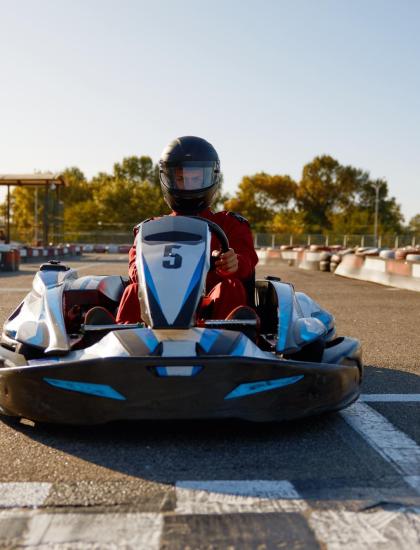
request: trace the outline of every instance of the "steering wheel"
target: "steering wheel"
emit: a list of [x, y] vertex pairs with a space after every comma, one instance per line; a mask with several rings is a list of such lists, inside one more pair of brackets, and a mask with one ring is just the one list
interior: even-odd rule
[[221, 249], [223, 253], [227, 252], [230, 248], [228, 239], [225, 233], [219, 225], [212, 221], [198, 216], [192, 216], [191, 214], [190, 218], [197, 219], [207, 223], [208, 226], [211, 233], [215, 235], [221, 246]]

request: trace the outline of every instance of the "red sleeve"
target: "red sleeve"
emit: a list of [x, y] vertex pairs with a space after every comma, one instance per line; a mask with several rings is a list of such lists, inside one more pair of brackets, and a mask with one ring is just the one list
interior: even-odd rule
[[258, 258], [254, 246], [252, 233], [249, 224], [245, 221], [240, 221], [232, 216], [228, 215], [229, 221], [225, 230], [228, 238], [230, 247], [235, 251], [238, 256], [238, 260], [239, 266], [235, 276], [243, 280], [250, 278], [258, 262]]
[[135, 240], [129, 252], [129, 267], [128, 272], [131, 284], [132, 283], [138, 283], [138, 279], [136, 265], [136, 240]]
[[[245, 280], [251, 277], [256, 265], [258, 262], [258, 258], [254, 248], [252, 232], [247, 220], [237, 215], [224, 211], [215, 214], [211, 213], [203, 216], [215, 222], [223, 229], [227, 236], [229, 241], [229, 246], [237, 253], [239, 266], [237, 271], [233, 274], [229, 275], [222, 275], [214, 273], [209, 273], [208, 277], [210, 277], [209, 286], [216, 284], [217, 279], [226, 278], [232, 275], [240, 279]], [[217, 241], [213, 236], [212, 243], [212, 250], [219, 248]]]

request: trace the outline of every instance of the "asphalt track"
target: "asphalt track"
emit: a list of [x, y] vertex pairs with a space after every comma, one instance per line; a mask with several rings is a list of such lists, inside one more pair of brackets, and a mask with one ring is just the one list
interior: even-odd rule
[[[359, 338], [363, 344], [366, 369], [362, 400], [343, 412], [286, 424], [255, 424], [236, 422], [121, 423], [92, 428], [57, 427], [0, 421], [0, 548], [24, 548], [243, 549], [305, 548], [354, 549], [420, 548], [420, 294], [337, 277], [327, 273], [308, 272], [284, 265], [259, 268], [259, 275], [272, 274], [294, 283], [297, 290], [304, 290], [336, 316], [339, 333]], [[29, 289], [36, 266], [26, 265], [19, 274], [0, 274], [0, 324]], [[126, 274], [126, 256], [88, 256], [74, 263], [84, 274]]]

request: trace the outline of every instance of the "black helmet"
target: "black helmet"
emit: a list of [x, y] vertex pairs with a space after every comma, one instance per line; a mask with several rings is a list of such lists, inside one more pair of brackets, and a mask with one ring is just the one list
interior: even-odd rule
[[195, 214], [209, 207], [220, 184], [220, 162], [217, 152], [211, 144], [202, 138], [191, 136], [186, 136], [174, 139], [163, 151], [159, 164], [160, 182], [163, 195], [166, 202], [176, 212], [188, 214]]

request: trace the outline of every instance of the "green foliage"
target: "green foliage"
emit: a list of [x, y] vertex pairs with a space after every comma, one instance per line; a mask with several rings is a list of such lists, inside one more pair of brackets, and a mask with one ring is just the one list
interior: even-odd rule
[[[146, 218], [163, 214], [168, 212], [168, 208], [164, 202], [160, 191], [158, 167], [154, 165], [152, 159], [146, 156], [137, 157], [131, 156], [114, 165], [112, 174], [100, 173], [88, 181], [82, 172], [76, 167], [67, 168], [62, 174], [66, 185], [60, 189], [58, 197], [56, 191], [49, 190], [48, 216], [51, 228], [49, 238], [53, 237], [52, 230], [59, 228], [60, 237], [70, 234], [73, 238], [82, 238], [85, 233], [98, 231], [102, 228], [111, 231], [124, 231], [129, 234], [133, 226]], [[15, 238], [29, 242], [33, 241], [35, 234], [35, 190], [31, 187], [15, 187], [12, 192], [12, 221]], [[42, 238], [42, 226], [44, 215], [44, 207], [45, 187], [38, 187], [37, 213], [38, 217], [38, 238]], [[55, 234], [53, 239], [60, 240], [59, 235]]]
[[398, 233], [403, 231], [403, 217], [399, 206], [396, 202], [395, 198], [387, 196], [389, 191], [387, 182], [384, 180], [368, 180], [362, 184], [358, 194], [358, 209], [363, 212], [369, 215], [370, 222], [372, 227], [374, 223], [374, 217], [376, 194], [376, 186], [378, 186], [378, 208], [379, 234], [387, 232], [392, 233]]
[[[378, 187], [379, 233], [402, 233], [402, 214], [395, 198], [389, 196], [388, 183], [383, 180], [370, 180], [368, 172], [349, 166], [344, 166], [330, 156], [324, 155], [316, 157], [303, 167], [301, 180], [297, 183], [287, 175], [272, 175], [262, 172], [242, 178], [237, 191], [233, 197], [224, 194], [221, 186], [213, 206], [215, 210], [223, 208], [240, 213], [248, 219], [255, 231], [298, 234], [309, 233], [373, 234], [376, 191]], [[67, 168], [63, 173], [66, 186], [59, 191], [59, 195], [53, 190], [49, 191], [48, 216], [51, 228], [55, 229], [55, 240], [67, 234], [76, 239], [93, 232], [121, 233], [130, 234], [132, 227], [144, 219], [169, 213], [169, 209], [162, 197], [159, 182], [159, 169], [149, 156], [130, 156], [114, 164], [112, 173], [98, 173], [89, 181], [77, 167]], [[35, 236], [34, 223], [35, 217], [35, 190], [30, 187], [17, 187], [12, 190], [13, 237], [30, 242]], [[38, 238], [42, 237], [41, 230], [44, 213], [45, 187], [39, 187], [37, 193]], [[407, 231], [420, 234], [420, 213], [410, 221]]]
[[123, 159], [121, 163], [114, 163], [113, 174], [101, 173], [97, 174], [88, 184], [91, 195], [79, 211], [76, 204], [70, 203], [66, 208], [66, 230], [73, 233], [98, 230], [131, 232], [132, 228], [141, 221], [147, 218], [161, 215], [168, 212], [168, 208], [162, 197], [160, 188], [158, 167], [154, 165], [152, 159], [147, 156], [136, 157], [132, 156]]
[[306, 229], [304, 223], [304, 213], [295, 208], [291, 208], [275, 214], [271, 222], [268, 227], [268, 232], [279, 234], [289, 234], [300, 235], [306, 233]]
[[38, 218], [41, 222], [43, 213], [45, 192], [43, 188], [38, 189], [25, 187], [16, 187], [11, 193], [12, 224], [13, 230], [12, 238], [19, 238], [31, 242], [35, 237], [35, 193], [38, 192]]
[[402, 215], [399, 207], [394, 198], [388, 196], [388, 184], [384, 181], [371, 181], [367, 172], [350, 166], [344, 166], [330, 156], [325, 155], [316, 157], [309, 163], [304, 166], [300, 182], [296, 183], [288, 176], [270, 175], [263, 173], [244, 177], [235, 196], [225, 203], [226, 208], [240, 212], [248, 218], [256, 232], [291, 233], [297, 234], [308, 233], [324, 234], [328, 232], [354, 234], [373, 234], [375, 203], [375, 185], [379, 184], [379, 233], [402, 231]]
[[124, 158], [122, 162], [114, 164], [114, 177], [118, 180], [127, 180], [136, 183], [141, 183], [148, 182], [159, 186], [159, 173], [158, 166], [153, 164], [152, 159], [148, 156], [142, 156], [140, 157], [132, 156]]
[[334, 214], [343, 213], [354, 204], [356, 195], [358, 191], [368, 178], [368, 174], [349, 166], [341, 166], [337, 160], [325, 155], [316, 158], [304, 166], [301, 180], [298, 186], [296, 196], [296, 203], [299, 211], [303, 213], [303, 220], [307, 232], [322, 233], [332, 229]]
[[245, 176], [241, 182], [236, 196], [225, 202], [225, 208], [232, 211], [235, 211], [246, 217], [256, 231], [270, 231], [272, 220], [275, 214], [285, 212], [295, 195], [296, 189], [296, 184], [289, 176], [271, 175], [262, 172], [251, 176]]
[[418, 214], [417, 214], [412, 218], [411, 219], [408, 226], [408, 231], [415, 234], [420, 236], [420, 213]]

